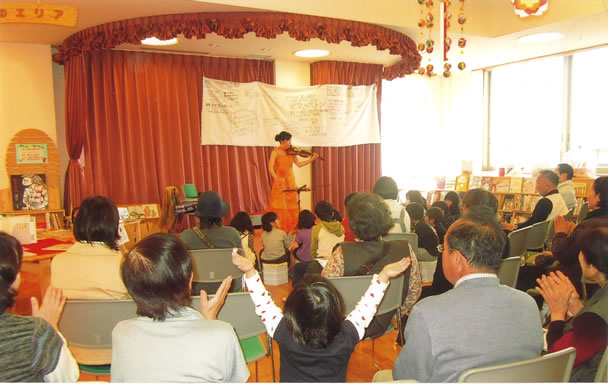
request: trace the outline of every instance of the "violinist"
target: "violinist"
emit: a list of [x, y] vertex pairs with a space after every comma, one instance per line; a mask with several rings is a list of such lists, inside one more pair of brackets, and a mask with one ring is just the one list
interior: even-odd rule
[[[297, 192], [295, 192], [297, 187], [292, 167], [293, 164], [301, 167], [309, 164], [318, 158], [318, 154], [306, 151], [309, 159], [301, 160], [297, 156], [307, 157], [303, 150], [297, 149], [291, 146], [291, 139], [292, 135], [289, 132], [283, 131], [275, 136], [275, 140], [281, 144], [272, 151], [269, 164], [269, 170], [273, 178], [273, 181], [269, 205], [266, 211], [272, 211], [277, 213], [281, 229], [288, 233], [296, 227], [299, 213]], [[282, 192], [285, 190], [294, 190], [291, 192]]]

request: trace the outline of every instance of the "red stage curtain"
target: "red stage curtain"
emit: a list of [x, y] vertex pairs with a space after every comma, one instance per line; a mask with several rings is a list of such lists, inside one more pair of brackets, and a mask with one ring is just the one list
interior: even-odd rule
[[[313, 164], [312, 172], [313, 192], [313, 207], [319, 200], [326, 200], [332, 203], [338, 210], [344, 214], [344, 198], [351, 192], [371, 191], [375, 182], [381, 175], [381, 144], [364, 144], [355, 146], [341, 147], [314, 147], [314, 151], [320, 154], [324, 161], [317, 160]], [[345, 62], [322, 61], [311, 64], [311, 85], [326, 84], [366, 85], [377, 84], [378, 112], [380, 114], [383, 69], [382, 65]]]
[[[86, 97], [76, 100], [77, 93], [67, 93], [68, 114], [67, 135], [71, 139], [74, 129], [85, 130], [85, 194], [99, 194], [107, 196], [119, 204], [136, 204], [150, 202], [159, 202], [165, 187], [172, 185], [180, 189], [183, 183], [194, 183], [200, 191], [215, 190], [231, 205], [231, 215], [239, 210], [262, 211], [266, 208], [271, 182], [267, 167], [272, 147], [201, 146], [200, 127], [203, 76], [229, 81], [274, 83], [274, 63], [266, 61], [106, 50], [100, 50], [72, 58], [84, 57], [84, 65], [77, 67], [68, 62], [71, 71], [80, 71], [67, 81], [76, 81], [86, 87]], [[81, 202], [72, 195], [74, 207]], [[74, 111], [87, 110], [87, 114], [79, 115]], [[70, 186], [75, 175], [70, 173]]]

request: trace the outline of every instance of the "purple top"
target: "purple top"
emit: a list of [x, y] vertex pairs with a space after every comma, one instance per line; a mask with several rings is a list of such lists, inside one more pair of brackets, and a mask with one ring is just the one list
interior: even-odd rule
[[311, 253], [310, 248], [311, 250], [312, 232], [312, 228], [307, 229], [300, 229], [296, 236], [296, 241], [299, 246], [296, 251], [296, 256], [299, 260], [304, 261], [312, 261]]

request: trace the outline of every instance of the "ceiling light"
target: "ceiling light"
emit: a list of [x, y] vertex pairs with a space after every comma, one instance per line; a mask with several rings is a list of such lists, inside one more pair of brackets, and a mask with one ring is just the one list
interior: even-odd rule
[[164, 46], [177, 44], [180, 41], [176, 38], [174, 38], [167, 40], [159, 40], [159, 39], [155, 37], [152, 37], [141, 40], [141, 43], [145, 45]]
[[218, 46], [218, 44], [216, 43], [210, 43], [209, 46], [213, 48], [219, 47]]
[[522, 36], [517, 39], [519, 42], [528, 43], [537, 43], [558, 40], [562, 39], [565, 36], [561, 33], [557, 32], [548, 32], [544, 33], [539, 33]]
[[328, 56], [331, 53], [327, 50], [319, 49], [307, 49], [305, 50], [300, 50], [293, 53], [294, 55], [298, 57], [311, 58], [315, 58]]

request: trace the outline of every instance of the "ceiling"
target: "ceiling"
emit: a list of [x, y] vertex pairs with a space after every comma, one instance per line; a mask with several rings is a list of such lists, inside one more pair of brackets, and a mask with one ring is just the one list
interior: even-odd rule
[[[549, 8], [543, 15], [521, 18], [514, 13], [510, 0], [466, 0], [464, 4], [467, 21], [464, 26], [464, 35], [468, 44], [461, 55], [455, 43], [448, 57], [456, 61], [465, 61], [469, 70], [576, 49], [608, 44], [608, 0], [549, 0]], [[380, 25], [407, 34], [417, 43], [427, 40], [428, 32], [416, 26], [425, 7], [421, 7], [416, 0], [227, 0], [204, 1], [184, 0], [52, 0], [54, 4], [69, 5], [78, 8], [78, 22], [75, 28], [44, 25], [0, 24], [0, 41], [57, 45], [74, 33], [92, 26], [123, 19], [164, 14], [206, 12], [280, 11], [352, 20]], [[179, 44], [157, 50], [191, 54], [205, 54], [214, 56], [249, 57], [297, 61], [315, 61], [319, 59], [300, 59], [292, 55], [294, 51], [307, 48], [325, 48], [331, 50], [329, 60], [364, 62], [389, 65], [398, 61], [401, 57], [377, 50], [374, 46], [352, 47], [350, 43], [330, 44], [316, 39], [306, 42], [299, 42], [283, 34], [275, 39], [256, 38], [251, 32], [242, 39], [226, 39], [212, 33], [202, 40], [182, 38]], [[564, 33], [565, 38], [556, 42], [536, 44], [523, 44], [516, 39], [527, 34], [547, 31]], [[451, 0], [452, 26], [447, 32], [455, 42], [460, 36], [456, 21], [461, 0]], [[437, 48], [432, 55], [423, 54], [423, 63], [441, 64], [441, 54]], [[437, 22], [430, 37], [439, 42], [439, 28]], [[147, 48], [125, 44], [117, 48], [136, 50]], [[440, 0], [434, 0], [434, 12], [437, 21]], [[0, 0], [0, 5], [16, 2]]]

